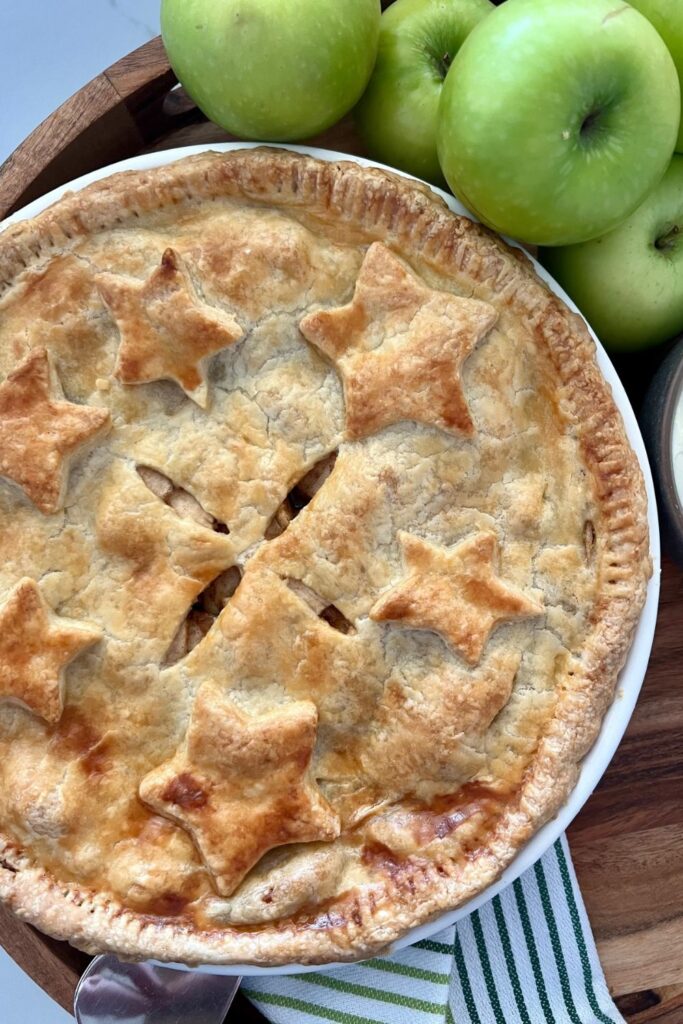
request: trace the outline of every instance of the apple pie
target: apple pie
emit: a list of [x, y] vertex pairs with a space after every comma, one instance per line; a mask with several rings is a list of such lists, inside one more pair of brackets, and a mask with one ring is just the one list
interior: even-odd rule
[[586, 327], [537, 277], [527, 258], [481, 227], [453, 213], [427, 187], [386, 172], [263, 148], [196, 155], [155, 169], [116, 174], [63, 199], [33, 219], [5, 229], [0, 240], [0, 896], [21, 918], [86, 950], [197, 963], [321, 963], [373, 956], [408, 930], [484, 890], [567, 798], [608, 707], [642, 607], [651, 566], [643, 479]]

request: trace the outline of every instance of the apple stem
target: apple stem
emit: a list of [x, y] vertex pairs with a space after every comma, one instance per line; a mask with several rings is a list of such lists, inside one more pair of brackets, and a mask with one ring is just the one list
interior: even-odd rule
[[592, 134], [600, 116], [598, 111], [594, 110], [585, 117], [580, 127], [580, 135], [584, 138]]
[[661, 251], [666, 251], [675, 247], [680, 230], [679, 225], [673, 225], [655, 240], [655, 248]]
[[439, 61], [439, 65], [440, 71], [444, 79], [446, 76], [451, 65], [452, 59], [449, 53], [445, 52], [441, 57]]

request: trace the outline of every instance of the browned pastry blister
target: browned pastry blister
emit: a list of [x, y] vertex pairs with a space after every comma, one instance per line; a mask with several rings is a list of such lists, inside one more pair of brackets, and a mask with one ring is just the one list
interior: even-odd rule
[[107, 178], [0, 234], [0, 895], [24, 919], [87, 950], [198, 963], [320, 963], [373, 956], [411, 928], [483, 891], [566, 799], [608, 707], [643, 604], [651, 566], [643, 478], [586, 328], [538, 278], [526, 257], [467, 219], [453, 214], [427, 188], [379, 170], [262, 148], [194, 156], [169, 165]]

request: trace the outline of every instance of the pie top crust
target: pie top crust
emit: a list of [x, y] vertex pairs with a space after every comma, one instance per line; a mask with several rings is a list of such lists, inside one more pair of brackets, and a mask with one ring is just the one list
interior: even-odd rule
[[524, 256], [466, 218], [455, 216], [424, 186], [352, 163], [326, 163], [279, 149], [198, 155], [153, 170], [113, 175], [0, 234], [0, 896], [24, 919], [87, 950], [205, 963], [329, 962], [371, 956], [417, 924], [482, 891], [565, 800], [608, 706], [643, 603], [650, 570], [645, 494], [641, 474], [585, 326], [541, 282]]

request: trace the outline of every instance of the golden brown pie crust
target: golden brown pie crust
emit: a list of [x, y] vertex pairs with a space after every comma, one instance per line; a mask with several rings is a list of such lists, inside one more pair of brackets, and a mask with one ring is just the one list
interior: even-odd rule
[[[382, 171], [266, 149], [194, 156], [158, 169], [113, 175], [0, 234], [0, 398], [31, 354], [46, 348], [65, 395], [53, 398], [98, 431], [92, 446], [68, 447], [70, 475], [58, 443], [25, 446], [24, 467], [0, 455], [0, 615], [17, 612], [16, 586], [28, 589], [48, 642], [59, 628], [70, 642], [63, 711], [54, 706], [56, 665], [40, 699], [53, 695], [48, 714], [40, 717], [38, 654], [20, 662], [35, 707], [20, 706], [6, 663], [0, 695], [0, 897], [23, 919], [86, 950], [198, 963], [320, 963], [372, 956], [411, 928], [485, 889], [567, 797], [608, 707], [643, 604], [651, 570], [643, 479], [585, 325], [538, 279], [528, 260], [482, 227], [452, 213], [426, 188]], [[119, 352], [130, 314], [113, 295], [145, 295], [145, 282], [171, 288], [184, 320], [143, 309], [145, 356], [155, 382], [143, 383]], [[199, 625], [194, 649], [178, 647], [178, 633], [190, 611]], [[354, 373], [361, 382], [352, 409], [344, 400]], [[183, 373], [167, 372], [176, 346]]]

